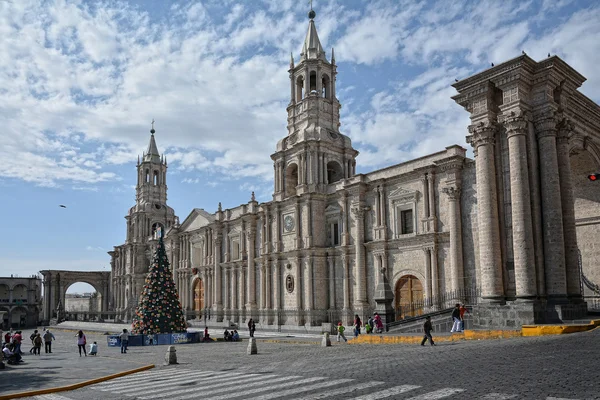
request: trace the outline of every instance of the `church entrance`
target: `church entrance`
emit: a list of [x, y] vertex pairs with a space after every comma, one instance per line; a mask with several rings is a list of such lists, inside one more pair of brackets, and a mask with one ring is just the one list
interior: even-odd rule
[[197, 279], [194, 283], [194, 311], [199, 311], [203, 310], [204, 306], [204, 289], [202, 279]]
[[396, 284], [395, 291], [395, 302], [396, 320], [407, 318], [423, 314], [423, 288], [421, 283], [418, 278], [412, 275], [405, 275], [400, 278]]

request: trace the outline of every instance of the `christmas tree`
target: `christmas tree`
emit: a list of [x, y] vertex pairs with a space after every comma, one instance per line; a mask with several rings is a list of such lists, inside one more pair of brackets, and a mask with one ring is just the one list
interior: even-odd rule
[[136, 309], [132, 327], [132, 334], [138, 334], [178, 333], [186, 331], [186, 323], [181, 306], [178, 293], [173, 280], [162, 236], [162, 231], [159, 227], [157, 231], [158, 241], [157, 248], [144, 285], [141, 299]]

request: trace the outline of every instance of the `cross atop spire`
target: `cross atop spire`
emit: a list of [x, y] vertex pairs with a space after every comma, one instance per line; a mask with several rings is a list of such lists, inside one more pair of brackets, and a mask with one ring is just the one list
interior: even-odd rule
[[144, 154], [143, 161], [146, 162], [150, 162], [161, 163], [161, 159], [156, 143], [154, 136], [155, 132], [154, 125], [156, 120], [152, 119], [151, 126], [151, 136], [149, 144], [146, 153]]
[[308, 14], [310, 19], [307, 34], [303, 46], [301, 56], [301, 61], [308, 59], [321, 59], [327, 62], [327, 60], [318, 36], [314, 21], [316, 14], [312, 7], [312, 0], [311, 3], [311, 9]]

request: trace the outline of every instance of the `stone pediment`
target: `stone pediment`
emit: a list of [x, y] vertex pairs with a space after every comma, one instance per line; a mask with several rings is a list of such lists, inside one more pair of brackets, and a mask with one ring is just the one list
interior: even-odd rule
[[418, 192], [405, 189], [400, 187], [393, 191], [392, 191], [388, 197], [392, 202], [407, 201], [416, 201], [418, 194]]
[[339, 206], [335, 205], [328, 205], [325, 210], [325, 214], [341, 214], [341, 209]]
[[181, 225], [180, 230], [182, 232], [187, 232], [199, 229], [208, 225], [214, 222], [215, 218], [213, 215], [205, 211], [206, 210], [196, 208], [191, 212]]

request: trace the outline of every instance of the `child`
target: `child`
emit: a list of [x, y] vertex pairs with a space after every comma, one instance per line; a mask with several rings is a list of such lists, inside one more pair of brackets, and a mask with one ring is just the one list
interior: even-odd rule
[[342, 324], [342, 322], [340, 322], [338, 323], [337, 332], [338, 330], [337, 337], [337, 341], [340, 342], [340, 337], [344, 339], [345, 342], [347, 342], [347, 340], [344, 334], [345, 328]]
[[92, 342], [94, 343], [90, 344], [89, 354], [92, 355], [96, 356], [97, 354], [97, 342]]
[[372, 331], [372, 326], [367, 322], [365, 325], [365, 330], [367, 334], [370, 334]]
[[431, 319], [428, 315], [425, 322], [423, 326], [424, 332], [424, 336], [420, 346], [424, 346], [427, 340], [428, 339], [429, 339], [431, 346], [435, 346], [435, 344], [432, 338], [431, 331], [432, 333], [433, 327], [432, 329]]

